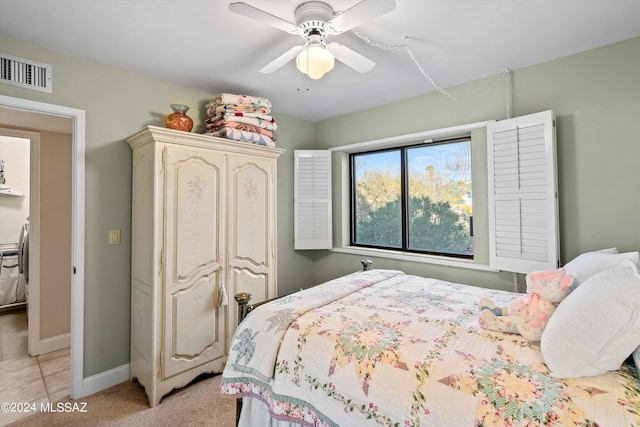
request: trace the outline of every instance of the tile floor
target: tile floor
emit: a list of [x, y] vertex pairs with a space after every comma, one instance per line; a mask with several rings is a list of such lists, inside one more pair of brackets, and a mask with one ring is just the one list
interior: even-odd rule
[[[56, 402], [69, 396], [70, 390], [70, 353], [69, 348], [56, 351], [35, 357], [29, 357], [28, 352], [28, 331], [26, 309], [0, 312], [0, 402], [34, 402], [39, 409], [41, 402]], [[33, 414], [31, 413], [14, 413], [0, 413], [0, 427]]]

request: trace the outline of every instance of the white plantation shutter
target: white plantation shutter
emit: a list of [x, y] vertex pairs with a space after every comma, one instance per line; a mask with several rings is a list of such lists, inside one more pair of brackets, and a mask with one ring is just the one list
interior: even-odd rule
[[489, 208], [490, 266], [500, 270], [521, 273], [527, 273], [532, 271], [559, 268], [559, 251], [555, 134], [553, 111], [547, 111], [488, 124]]
[[294, 150], [294, 250], [311, 249], [330, 249], [332, 245], [331, 190], [331, 152], [327, 150]]

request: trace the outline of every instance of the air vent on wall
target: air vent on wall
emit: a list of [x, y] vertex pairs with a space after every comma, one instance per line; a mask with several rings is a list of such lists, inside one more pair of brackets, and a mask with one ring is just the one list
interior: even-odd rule
[[0, 53], [0, 83], [12, 85], [52, 93], [52, 65], [41, 63]]

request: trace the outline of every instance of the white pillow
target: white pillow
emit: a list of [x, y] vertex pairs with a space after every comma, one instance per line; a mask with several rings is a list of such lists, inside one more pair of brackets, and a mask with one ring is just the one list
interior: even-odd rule
[[628, 260], [623, 260], [618, 266], [594, 275], [565, 298], [552, 315], [542, 335], [541, 348], [542, 355], [553, 377], [568, 378], [599, 375], [611, 370], [618, 369], [624, 361], [640, 344], [640, 276], [637, 265]]
[[640, 252], [635, 252], [619, 253], [609, 252], [616, 249], [612, 248], [601, 251], [593, 252], [588, 252], [580, 255], [565, 265], [564, 267], [567, 272], [575, 277], [580, 285], [594, 275], [602, 271], [615, 267], [623, 260], [628, 259], [632, 260], [636, 264], [640, 263]]
[[619, 253], [616, 246], [611, 248], [608, 248], [599, 250], [597, 251], [593, 251], [596, 253], [608, 253], [615, 254]]
[[633, 355], [633, 359], [635, 363], [637, 376], [638, 376], [638, 379], [640, 379], [640, 346], [634, 351]]

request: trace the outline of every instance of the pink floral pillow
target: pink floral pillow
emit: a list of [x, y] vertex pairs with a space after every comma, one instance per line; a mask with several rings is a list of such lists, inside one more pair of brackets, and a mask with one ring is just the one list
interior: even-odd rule
[[555, 270], [547, 270], [532, 272], [526, 275], [527, 293], [535, 293], [552, 302], [557, 303], [561, 301], [572, 291], [575, 281], [574, 276], [567, 273], [565, 269], [559, 269]]

